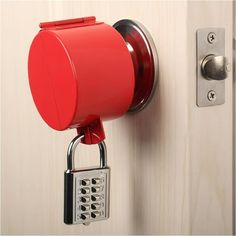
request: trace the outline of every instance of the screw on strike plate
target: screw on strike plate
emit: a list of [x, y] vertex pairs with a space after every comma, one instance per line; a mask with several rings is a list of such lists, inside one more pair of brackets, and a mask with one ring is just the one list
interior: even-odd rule
[[207, 37], [208, 42], [211, 44], [212, 44], [216, 42], [216, 34], [214, 32], [210, 32]]
[[216, 92], [214, 90], [210, 90], [207, 95], [208, 100], [212, 102], [216, 101]]

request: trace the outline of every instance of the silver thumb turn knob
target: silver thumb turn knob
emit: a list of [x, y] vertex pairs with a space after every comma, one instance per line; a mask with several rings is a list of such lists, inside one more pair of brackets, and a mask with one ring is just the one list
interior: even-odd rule
[[201, 67], [202, 72], [204, 77], [209, 80], [223, 80], [227, 78], [228, 73], [230, 70], [230, 66], [226, 57], [222, 56], [211, 55], [207, 55], [202, 62]]

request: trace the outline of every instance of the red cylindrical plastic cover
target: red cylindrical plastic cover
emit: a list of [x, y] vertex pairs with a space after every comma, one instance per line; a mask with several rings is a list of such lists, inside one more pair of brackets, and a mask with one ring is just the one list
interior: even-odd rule
[[28, 67], [30, 86], [33, 98], [37, 108], [42, 117], [49, 126], [57, 130], [62, 130], [75, 127], [83, 127], [98, 119], [104, 120], [117, 118], [125, 113], [128, 109], [132, 101], [134, 90], [134, 72], [132, 60], [130, 54], [122, 37], [113, 27], [103, 23], [97, 23], [90, 18], [88, 22], [75, 20], [66, 24], [47, 23], [42, 25], [43, 29], [37, 34], [32, 43], [29, 54]]

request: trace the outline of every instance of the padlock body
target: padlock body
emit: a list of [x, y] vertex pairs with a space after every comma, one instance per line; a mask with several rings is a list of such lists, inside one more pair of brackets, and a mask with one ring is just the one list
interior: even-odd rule
[[80, 169], [71, 171], [67, 170], [64, 174], [64, 223], [69, 224], [86, 224], [95, 221], [103, 220], [109, 218], [109, 193], [110, 171], [109, 166], [104, 168], [92, 168]]

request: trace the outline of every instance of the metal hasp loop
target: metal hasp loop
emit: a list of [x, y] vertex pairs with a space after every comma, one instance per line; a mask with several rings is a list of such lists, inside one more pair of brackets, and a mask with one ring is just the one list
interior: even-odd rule
[[[76, 148], [81, 141], [84, 137], [84, 135], [78, 135], [73, 139], [69, 145], [67, 152], [67, 170], [71, 171], [76, 169], [75, 168], [74, 160], [75, 152]], [[106, 145], [104, 141], [103, 141], [99, 143], [98, 143], [100, 154], [100, 168], [105, 168], [107, 165], [107, 152]]]

